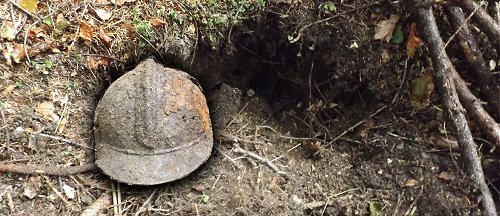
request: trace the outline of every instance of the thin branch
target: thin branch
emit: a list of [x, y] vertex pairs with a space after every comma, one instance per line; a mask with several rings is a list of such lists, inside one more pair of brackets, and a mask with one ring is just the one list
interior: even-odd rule
[[32, 174], [41, 174], [59, 176], [64, 176], [73, 175], [78, 173], [94, 171], [97, 169], [94, 163], [84, 164], [84, 165], [64, 167], [48, 166], [35, 166], [29, 165], [7, 164], [0, 164], [0, 173], [5, 173], [9, 172], [9, 173]]
[[286, 172], [282, 171], [274, 164], [268, 159], [258, 155], [250, 151], [245, 150], [241, 148], [238, 144], [234, 144], [234, 152], [235, 152], [247, 155], [267, 165], [274, 171], [279, 174], [284, 175], [285, 177], [287, 176]]
[[[497, 51], [500, 56], [500, 27], [491, 16], [489, 16], [487, 12], [479, 5], [475, 1], [469, 0], [454, 0], [453, 2], [459, 6], [468, 14], [474, 13], [472, 19], [487, 36], [493, 46]], [[478, 8], [476, 12], [474, 11]]]
[[[457, 36], [459, 43], [471, 69], [470, 71], [475, 81], [475, 86], [479, 86], [481, 95], [486, 100], [493, 110], [500, 110], [500, 86], [495, 80], [493, 76], [489, 71], [483, 58], [482, 59], [482, 54], [472, 34], [467, 26], [466, 21], [463, 14], [459, 8], [454, 6], [446, 6], [445, 9], [447, 16], [453, 29], [458, 32]], [[492, 114], [496, 116], [498, 120], [500, 113], [495, 113]]]
[[[481, 202], [485, 215], [497, 215], [495, 204], [485, 180], [479, 156], [477, 150], [477, 146], [474, 141], [470, 130], [467, 124], [467, 120], [464, 113], [465, 111], [460, 103], [452, 75], [456, 72], [447, 54], [439, 56], [440, 51], [444, 48], [444, 43], [440, 35], [431, 8], [415, 8], [412, 12], [417, 16], [419, 30], [430, 52], [434, 68], [434, 76], [436, 79], [436, 85], [439, 90], [441, 99], [447, 111], [447, 115], [451, 121], [456, 133], [457, 140], [462, 150], [462, 155], [465, 159], [466, 169], [481, 194]], [[416, 0], [406, 0], [407, 5], [416, 4]]]
[[482, 131], [497, 148], [500, 148], [500, 127], [495, 121], [484, 109], [481, 103], [467, 87], [465, 81], [461, 78], [459, 74], [455, 72], [453, 75], [454, 82], [456, 86], [460, 100], [464, 106], [467, 111], [478, 124]]

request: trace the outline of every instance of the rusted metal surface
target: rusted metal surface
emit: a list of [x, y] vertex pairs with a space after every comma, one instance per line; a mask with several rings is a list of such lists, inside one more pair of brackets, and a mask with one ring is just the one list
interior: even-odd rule
[[213, 144], [213, 136], [206, 99], [197, 85], [192, 82], [189, 74], [173, 69], [164, 67], [152, 60], [146, 60], [134, 69], [118, 79], [108, 89], [98, 105], [95, 116], [96, 165], [106, 174], [115, 180], [129, 184], [150, 185], [168, 182], [185, 177], [207, 160], [210, 155]]

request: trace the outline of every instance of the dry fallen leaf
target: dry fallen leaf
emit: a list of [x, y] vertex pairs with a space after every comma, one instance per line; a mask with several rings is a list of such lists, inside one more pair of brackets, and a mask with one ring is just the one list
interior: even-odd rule
[[379, 21], [377, 24], [376, 33], [374, 37], [375, 40], [382, 40], [388, 42], [392, 39], [393, 32], [395, 27], [398, 22], [400, 17], [397, 15], [391, 15], [390, 19]]
[[13, 22], [9, 21], [4, 21], [1, 27], [0, 28], [0, 38], [3, 38], [8, 40], [9, 41], [13, 41], [15, 37], [16, 33], [16, 29]]
[[412, 22], [410, 32], [408, 37], [407, 46], [407, 55], [410, 59], [413, 58], [414, 55], [416, 50], [422, 43], [421, 39], [417, 36], [417, 33], [416, 24]]
[[40, 27], [33, 27], [28, 30], [28, 38], [32, 39], [37, 38], [42, 38], [46, 36], [44, 33], [44, 29]]
[[91, 42], [92, 41], [93, 33], [93, 26], [85, 20], [80, 23], [80, 31], [79, 36], [87, 42]]
[[107, 33], [105, 32], [103, 27], [101, 25], [99, 28], [99, 34], [98, 36], [101, 41], [109, 48], [111, 47], [113, 39], [107, 35]]
[[127, 35], [130, 37], [134, 37], [135, 35], [135, 33], [133, 25], [127, 22], [125, 23], [120, 27], [126, 30], [127, 31]]
[[50, 120], [54, 121], [58, 121], [59, 120], [59, 116], [54, 112], [55, 110], [55, 108], [52, 102], [46, 101], [41, 103], [35, 108], [35, 111], [43, 117]]
[[155, 18], [150, 19], [149, 21], [151, 25], [152, 26], [156, 28], [156, 27], [160, 27], [164, 25], [165, 24], [167, 23], [165, 22], [160, 19], [155, 17]]
[[[31, 47], [20, 44], [14, 43], [10, 43], [6, 44], [6, 49], [4, 49], [2, 53], [4, 57], [6, 60], [6, 64], [8, 65], [12, 65], [12, 60], [14, 60], [14, 62], [19, 63], [26, 57], [26, 52], [30, 53], [30, 48]], [[25, 47], [26, 49], [26, 51], [25, 52]]]
[[427, 107], [429, 104], [432, 93], [434, 89], [433, 79], [432, 74], [428, 73], [411, 81], [411, 90], [410, 94], [411, 106], [420, 109]]
[[107, 66], [109, 65], [109, 61], [108, 58], [97, 58], [90, 56], [88, 56], [87, 59], [88, 65], [91, 70], [95, 70], [99, 69], [100, 66]]
[[445, 180], [450, 181], [455, 180], [457, 177], [457, 175], [453, 173], [449, 172], [440, 172], [442, 173], [438, 174], [437, 178], [442, 179], [440, 180]]
[[413, 179], [408, 179], [405, 183], [405, 185], [403, 186], [407, 187], [411, 187], [415, 186], [418, 182], [417, 180]]
[[35, 13], [37, 9], [38, 0], [22, 0], [21, 3], [21, 7], [32, 13]]
[[381, 55], [381, 62], [385, 64], [385, 63], [389, 62], [390, 58], [390, 57], [389, 53], [387, 49], [384, 49]]
[[17, 85], [11, 84], [13, 85], [8, 85], [8, 86], [4, 88], [0, 95], [3, 96], [7, 96], [13, 91], [16, 86]]
[[95, 12], [98, 17], [102, 20], [104, 21], [110, 19], [112, 15], [112, 12], [109, 12], [103, 9], [95, 9]]

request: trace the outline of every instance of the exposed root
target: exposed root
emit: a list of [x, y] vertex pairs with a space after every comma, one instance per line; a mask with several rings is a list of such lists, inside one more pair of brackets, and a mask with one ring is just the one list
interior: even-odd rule
[[0, 164], [0, 173], [5, 173], [9, 172], [9, 173], [32, 174], [40, 174], [58, 176], [67, 176], [85, 172], [96, 171], [97, 169], [94, 163], [87, 164], [76, 166], [65, 167], [45, 166], [20, 165], [14, 164]]
[[468, 14], [474, 13], [472, 18], [474, 22], [478, 25], [481, 30], [484, 31], [494, 48], [498, 51], [497, 52], [500, 56], [500, 27], [490, 15], [479, 5], [475, 1], [469, 0], [455, 0], [452, 2], [459, 6]]
[[456, 71], [453, 75], [454, 82], [459, 98], [462, 103], [468, 114], [470, 114], [474, 121], [476, 121], [481, 129], [481, 130], [497, 148], [500, 148], [500, 126], [495, 121], [484, 109], [481, 103], [472, 93], [467, 87], [465, 82]]
[[[481, 195], [481, 204], [486, 215], [497, 215], [495, 205], [488, 187], [485, 180], [479, 156], [477, 150], [477, 146], [474, 141], [465, 116], [465, 110], [460, 102], [454, 80], [456, 72], [447, 54], [440, 55], [441, 50], [443, 50], [445, 45], [439, 33], [431, 8], [417, 7], [412, 10], [418, 21], [418, 27], [424, 41], [425, 41], [430, 52], [434, 68], [434, 76], [436, 81], [436, 85], [439, 89], [440, 95], [447, 112], [448, 117], [451, 121], [456, 133], [457, 140], [462, 150], [462, 154], [465, 160], [466, 168], [468, 173], [478, 189]], [[406, 0], [405, 2], [408, 8], [417, 4], [417, 0]], [[469, 1], [460, 1], [463, 2], [473, 3]], [[496, 38], [500, 40], [500, 36]]]
[[[452, 6], [446, 6], [445, 9], [446, 13], [451, 25], [455, 31], [458, 31], [457, 38], [471, 70], [470, 71], [475, 80], [474, 84], [479, 87], [481, 96], [486, 99], [492, 110], [500, 110], [500, 88], [499, 84], [495, 82], [494, 76], [490, 73], [482, 56], [482, 54], [474, 38], [467, 25], [464, 15], [458, 7]], [[492, 113], [499, 119], [500, 117], [500, 113]]]

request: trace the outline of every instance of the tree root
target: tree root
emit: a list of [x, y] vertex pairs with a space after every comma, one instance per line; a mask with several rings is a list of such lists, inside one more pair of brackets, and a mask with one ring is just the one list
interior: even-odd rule
[[478, 26], [482, 31], [484, 31], [491, 43], [496, 50], [498, 55], [500, 55], [500, 27], [490, 15], [479, 5], [475, 1], [469, 0], [453, 0], [453, 3], [459, 6], [468, 14], [475, 13], [472, 17], [473, 20]]
[[[470, 66], [470, 71], [475, 80], [474, 84], [479, 87], [481, 96], [486, 100], [493, 110], [500, 110], [500, 86], [495, 81], [495, 77], [490, 73], [482, 56], [482, 54], [472, 34], [467, 26], [464, 16], [459, 7], [451, 6], [446, 6], [445, 10], [449, 21], [454, 30], [458, 31], [457, 38], [464, 54]], [[498, 121], [500, 113], [493, 113]]]
[[[456, 133], [457, 140], [462, 150], [462, 154], [465, 160], [466, 169], [471, 178], [481, 194], [481, 202], [483, 210], [486, 215], [497, 215], [495, 205], [488, 187], [486, 183], [480, 159], [477, 150], [477, 146], [474, 141], [470, 130], [468, 126], [464, 108], [460, 102], [455, 83], [459, 83], [458, 88], [463, 87], [460, 82], [456, 82], [458, 74], [445, 51], [441, 56], [441, 52], [445, 49], [445, 45], [439, 33], [437, 25], [430, 7], [412, 7], [412, 5], [417, 5], [418, 0], [405, 0], [406, 7], [412, 11], [418, 21], [418, 29], [430, 52], [434, 70], [434, 75], [438, 89], [440, 93], [441, 99], [446, 109], [448, 117], [451, 121]], [[459, 3], [466, 2], [468, 6], [473, 5], [472, 10], [464, 9], [470, 13], [475, 10], [474, 3], [467, 0]], [[492, 37], [493, 44], [500, 42], [500, 36], [495, 39]]]
[[93, 171], [98, 170], [94, 163], [87, 164], [76, 166], [65, 167], [45, 166], [20, 165], [16, 164], [0, 164], [0, 173], [5, 173], [9, 172], [9, 173], [32, 174], [40, 174], [58, 176], [67, 176], [85, 172]]

